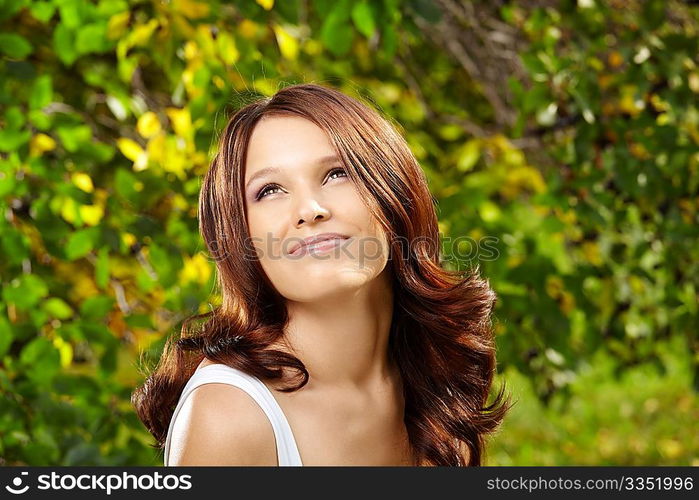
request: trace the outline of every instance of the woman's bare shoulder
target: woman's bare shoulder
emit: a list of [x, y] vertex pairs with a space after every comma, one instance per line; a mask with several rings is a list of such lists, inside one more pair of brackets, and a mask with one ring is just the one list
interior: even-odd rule
[[206, 383], [195, 388], [186, 398], [175, 421], [171, 438], [168, 464], [184, 466], [217, 465], [277, 465], [276, 446], [272, 427], [265, 413], [250, 395], [238, 387], [222, 383]]

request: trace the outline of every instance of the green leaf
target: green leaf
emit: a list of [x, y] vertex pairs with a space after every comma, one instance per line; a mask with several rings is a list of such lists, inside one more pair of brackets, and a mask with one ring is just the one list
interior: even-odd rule
[[182, 268], [183, 264], [182, 256], [178, 253], [174, 253], [171, 249], [167, 250], [159, 245], [151, 244], [149, 247], [149, 255], [151, 263], [159, 278], [159, 282], [165, 286], [171, 286], [177, 282], [177, 270]]
[[55, 115], [44, 113], [42, 110], [37, 109], [31, 110], [28, 113], [29, 122], [35, 126], [39, 130], [43, 131], [47, 131], [50, 129], [53, 122], [52, 117]]
[[53, 95], [52, 80], [50, 75], [41, 75], [34, 83], [29, 99], [29, 103], [30, 109], [35, 110], [40, 109], [46, 106], [51, 102]]
[[69, 66], [77, 59], [78, 55], [74, 45], [75, 35], [67, 26], [62, 23], [55, 28], [53, 35], [53, 40], [54, 48], [58, 56], [63, 63]]
[[65, 251], [68, 259], [73, 260], [80, 258], [88, 254], [93, 249], [94, 241], [93, 237], [94, 233], [93, 228], [86, 229], [80, 230], [71, 234], [68, 240]]
[[102, 320], [113, 307], [114, 301], [111, 297], [103, 295], [94, 296], [87, 299], [83, 302], [80, 308], [81, 317], [84, 319], [94, 321]]
[[133, 328], [144, 328], [155, 329], [151, 316], [147, 314], [132, 314], [125, 318], [126, 323]]
[[137, 182], [136, 177], [132, 174], [124, 169], [118, 169], [115, 175], [115, 190], [120, 196], [130, 201], [135, 201], [138, 194], [134, 186]]
[[472, 169], [480, 157], [480, 143], [476, 140], [467, 141], [462, 148], [458, 157], [457, 167], [461, 172], [466, 172]]
[[61, 299], [57, 297], [52, 297], [43, 302], [42, 306], [43, 310], [56, 318], [61, 319], [65, 319], [70, 318], [73, 314], [73, 310], [66, 302]]
[[325, 46], [337, 57], [344, 55], [350, 50], [354, 36], [354, 31], [350, 23], [350, 10], [351, 6], [349, 0], [340, 0], [335, 5], [323, 24], [321, 31], [321, 39]]
[[312, 0], [313, 7], [319, 18], [324, 19], [329, 16], [332, 9], [336, 2], [332, 0]]
[[4, 287], [2, 292], [3, 298], [5, 302], [11, 302], [21, 309], [28, 310], [37, 304], [40, 299], [48, 295], [48, 287], [42, 279], [35, 275], [29, 274], [25, 274], [12, 280], [9, 284]]
[[387, 25], [383, 30], [382, 34], [381, 49], [385, 52], [387, 56], [391, 57], [394, 55], [397, 48], [398, 38], [395, 28], [391, 25]]
[[80, 0], [65, 0], [59, 3], [59, 7], [61, 22], [67, 27], [73, 29], [78, 28], [86, 19], [86, 11], [93, 6], [89, 5], [84, 5]]
[[4, 316], [0, 316], [0, 360], [5, 355], [13, 341], [13, 334], [12, 327], [10, 323]]
[[85, 125], [81, 125], [77, 126], [66, 126], [57, 128], [56, 131], [63, 144], [67, 151], [72, 152], [78, 151], [83, 143], [89, 143], [92, 137], [92, 132], [89, 126]]
[[51, 377], [59, 370], [60, 364], [59, 354], [49, 340], [43, 337], [37, 337], [26, 345], [22, 350], [20, 357], [20, 363], [26, 366], [26, 373], [30, 378], [35, 377], [42, 380], [45, 380]]
[[101, 0], [97, 6], [95, 13], [98, 17], [104, 18], [108, 18], [114, 15], [128, 10], [129, 6], [128, 2], [124, 0]]
[[15, 188], [16, 184], [15, 177], [8, 172], [0, 171], [0, 199], [9, 193], [11, 193]]
[[374, 35], [376, 27], [375, 25], [374, 16], [371, 6], [367, 0], [354, 4], [351, 14], [352, 19], [357, 28], [365, 37], [370, 38]]
[[33, 2], [29, 8], [31, 13], [34, 18], [42, 22], [46, 23], [53, 15], [57, 7], [51, 2]]
[[0, 20], [7, 19], [11, 17], [24, 6], [27, 0], [2, 0], [0, 3]]
[[10, 106], [5, 113], [5, 127], [8, 129], [19, 130], [26, 122], [26, 118], [24, 113], [19, 106]]
[[108, 259], [109, 251], [106, 246], [99, 249], [97, 261], [95, 269], [95, 279], [98, 285], [103, 289], [105, 289], [108, 283], [109, 279], [109, 257]]
[[666, 10], [669, 9], [664, 0], [647, 0], [643, 2], [643, 15], [641, 18], [645, 23], [648, 29], [653, 30], [659, 27], [667, 18], [667, 14]]
[[23, 59], [28, 55], [32, 53], [33, 49], [32, 45], [24, 38], [20, 35], [8, 33], [0, 33], [0, 52], [14, 59]]
[[[2, 229], [2, 237], [0, 240], [0, 245], [3, 249], [7, 258], [10, 263], [19, 264], [25, 259], [29, 257], [29, 249], [30, 247], [28, 238], [19, 231], [10, 226]], [[14, 186], [14, 177], [7, 177], [12, 181]]]
[[80, 54], [95, 53], [103, 52], [109, 48], [106, 37], [106, 25], [103, 21], [102, 23], [92, 23], [80, 28], [77, 33], [75, 44], [75, 49]]

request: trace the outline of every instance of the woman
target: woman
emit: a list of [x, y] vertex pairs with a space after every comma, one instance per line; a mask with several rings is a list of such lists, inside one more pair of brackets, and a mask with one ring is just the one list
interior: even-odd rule
[[207, 314], [193, 317], [207, 319], [194, 333], [185, 321], [182, 339], [167, 342], [160, 364], [132, 397], [139, 416], [165, 452], [165, 465], [480, 465], [486, 435], [494, 431], [510, 406], [501, 389], [492, 405], [485, 406], [495, 369], [495, 348], [489, 319], [496, 295], [474, 271], [464, 274], [443, 269], [439, 263], [440, 244], [436, 213], [424, 174], [402, 137], [389, 122], [365, 104], [338, 91], [315, 84], [290, 85], [273, 96], [244, 106], [232, 117], [221, 135], [218, 152], [202, 185], [199, 206], [200, 230], [217, 267], [223, 305]]

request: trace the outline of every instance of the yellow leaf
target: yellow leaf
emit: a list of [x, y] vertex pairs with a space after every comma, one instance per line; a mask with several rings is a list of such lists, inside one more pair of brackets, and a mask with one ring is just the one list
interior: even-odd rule
[[661, 454], [665, 457], [669, 459], [675, 459], [683, 453], [684, 449], [681, 442], [675, 439], [664, 438], [659, 441], [657, 447]]
[[553, 275], [549, 275], [546, 279], [545, 288], [547, 293], [551, 298], [556, 299], [559, 297], [564, 287], [562, 279], [558, 276]]
[[617, 51], [615, 51], [610, 54], [609, 53], [608, 60], [609, 64], [612, 68], [616, 68], [620, 66], [624, 61], [622, 55]]
[[117, 146], [123, 155], [127, 158], [132, 161], [137, 161], [144, 152], [140, 145], [132, 139], [126, 138], [118, 138], [117, 141]]
[[71, 277], [71, 287], [68, 293], [68, 298], [75, 303], [82, 303], [88, 298], [103, 293], [99, 290], [98, 290], [91, 272], [89, 275], [83, 272], [75, 273]]
[[625, 112], [634, 117], [636, 117], [644, 109], [645, 105], [644, 101], [639, 98], [638, 93], [638, 88], [634, 85], [625, 85], [620, 89], [621, 97], [619, 101], [618, 106], [621, 111]]
[[201, 253], [197, 253], [196, 255], [190, 258], [185, 258], [184, 265], [180, 273], [180, 280], [186, 283], [192, 281], [202, 283], [206, 283], [210, 277], [211, 273], [211, 267], [208, 261]]
[[148, 168], [148, 157], [146, 153], [145, 152], [140, 155], [134, 163], [133, 166], [133, 170], [136, 171], [140, 171], [144, 170]]
[[216, 42], [219, 54], [221, 58], [226, 64], [231, 65], [235, 64], [239, 59], [240, 55], [236, 45], [235, 40], [231, 35], [225, 32], [221, 32], [217, 37]]
[[126, 10], [125, 12], [118, 13], [110, 17], [107, 28], [107, 38], [113, 40], [119, 39], [123, 36], [126, 31], [130, 17], [130, 11]]
[[514, 148], [508, 148], [503, 151], [503, 158], [504, 162], [511, 166], [515, 166], [524, 165], [526, 160], [523, 153], [519, 150]]
[[274, 0], [256, 0], [256, 2], [266, 10], [268, 11], [272, 9], [274, 5]]
[[563, 290], [561, 293], [560, 302], [560, 307], [564, 314], [569, 315], [575, 308], [576, 304], [575, 299], [573, 295], [567, 291]]
[[165, 142], [165, 134], [160, 134], [152, 138], [151, 138], [147, 146], [147, 153], [149, 158], [153, 161], [158, 163], [162, 163], [164, 158]]
[[267, 78], [259, 78], [253, 81], [253, 85], [254, 89], [259, 92], [266, 96], [271, 96], [277, 92], [278, 88], [278, 83], [275, 79]]
[[475, 165], [480, 157], [480, 145], [478, 140], [473, 139], [465, 143], [460, 149], [458, 155], [457, 168], [464, 172], [471, 170]]
[[72, 224], [79, 224], [78, 204], [71, 198], [67, 197], [58, 197], [53, 199], [57, 201], [57, 203], [60, 199], [60, 206], [59, 210], [61, 215], [63, 219]]
[[224, 89], [226, 84], [224, 80], [219, 76], [215, 75], [212, 80], [214, 84], [219, 90], [223, 90]]
[[67, 367], [71, 364], [73, 357], [73, 349], [71, 344], [67, 342], [62, 338], [58, 336], [53, 338], [52, 342], [54, 346], [58, 350], [60, 359], [60, 363], [63, 368]]
[[181, 109], [173, 108], [167, 108], [166, 112], [171, 121], [172, 127], [177, 135], [185, 138], [190, 137], [192, 130], [192, 125], [190, 111], [186, 108]]
[[667, 102], [662, 100], [662, 98], [657, 94], [653, 94], [650, 99], [651, 103], [656, 110], [662, 112], [666, 112], [671, 110], [671, 105]]
[[100, 188], [96, 188], [93, 196], [94, 202], [94, 203], [98, 204], [104, 207], [105, 204], [110, 195], [108, 190]]
[[297, 57], [299, 49], [299, 45], [296, 39], [287, 32], [282, 26], [274, 24], [273, 27], [280, 50], [283, 57], [290, 60], [295, 60]]
[[217, 47], [212, 32], [212, 26], [207, 24], [202, 24], [197, 27], [196, 34], [196, 40], [205, 58], [209, 59], [217, 57]]
[[468, 236], [475, 240], [479, 240], [485, 236], [485, 231], [484, 233], [483, 229], [479, 228], [476, 227], [469, 232]]
[[651, 155], [648, 151], [643, 145], [643, 144], [635, 142], [629, 145], [629, 150], [633, 156], [637, 158], [645, 160], [646, 159], [650, 159]]
[[100, 223], [104, 215], [104, 210], [102, 206], [96, 205], [83, 205], [79, 207], [80, 217], [82, 218], [83, 222], [91, 226], [94, 226]]
[[238, 30], [243, 37], [248, 39], [252, 39], [256, 36], [258, 29], [258, 25], [254, 21], [247, 19], [243, 19], [238, 25]]
[[184, 52], [185, 59], [190, 60], [197, 58], [199, 55], [199, 51], [196, 42], [190, 40], [185, 43]]
[[203, 152], [199, 151], [194, 153], [191, 157], [191, 161], [193, 165], [208, 165], [208, 156]]
[[41, 156], [44, 152], [53, 150], [56, 146], [56, 141], [51, 137], [43, 133], [39, 133], [32, 137], [30, 144], [30, 156]]
[[135, 244], [137, 240], [136, 236], [131, 233], [125, 232], [126, 233], [122, 233], [122, 240], [124, 244], [125, 244], [127, 248], [130, 247]]
[[519, 266], [524, 260], [524, 256], [520, 254], [509, 255], [506, 261], [506, 266], [511, 269], [512, 268]]
[[163, 158], [161, 165], [164, 170], [176, 174], [180, 179], [184, 179], [186, 177], [185, 168], [188, 164], [187, 159], [180, 145], [183, 141], [179, 138], [172, 136], [168, 136], [165, 142], [165, 146], [163, 149]]
[[143, 328], [132, 328], [132, 331], [135, 337], [135, 343], [134, 347], [138, 353], [148, 348], [154, 342], [158, 340], [161, 336], [158, 332], [154, 332]]
[[145, 45], [148, 41], [157, 27], [159, 26], [159, 21], [156, 19], [151, 19], [147, 24], [138, 26], [129, 34], [127, 46], [128, 45], [132, 47], [135, 46]]
[[488, 222], [495, 222], [501, 218], [501, 210], [496, 204], [489, 200], [483, 201], [478, 208], [479, 213], [483, 221]]
[[304, 49], [307, 54], [312, 56], [316, 56], [322, 53], [323, 49], [323, 44], [316, 40], [307, 39], [304, 44]]
[[172, 205], [174, 210], [182, 212], [187, 210], [190, 206], [185, 197], [178, 193], [177, 193], [172, 196]]
[[85, 192], [90, 193], [94, 190], [94, 187], [91, 178], [86, 174], [81, 172], [77, 172], [72, 175], [72, 181], [74, 185]]
[[693, 72], [689, 74], [688, 79], [688, 85], [691, 90], [695, 93], [699, 93], [699, 73], [697, 72]]
[[161, 131], [161, 127], [160, 123], [156, 114], [151, 111], [148, 111], [141, 116], [138, 120], [137, 125], [137, 129], [140, 135], [145, 138], [148, 138], [160, 132]]
[[199, 89], [194, 85], [194, 81], [195, 67], [189, 66], [184, 69], [182, 73], [181, 78], [186, 90], [190, 96], [196, 94]]
[[210, 7], [208, 4], [191, 0], [174, 0], [173, 5], [174, 9], [185, 15], [185, 17], [195, 19], [202, 18], [208, 16], [210, 11]]

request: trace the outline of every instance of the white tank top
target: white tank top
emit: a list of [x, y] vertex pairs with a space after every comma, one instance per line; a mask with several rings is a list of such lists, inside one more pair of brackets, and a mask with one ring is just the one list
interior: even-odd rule
[[265, 413], [272, 425], [275, 438], [279, 466], [303, 466], [291, 428], [281, 408], [267, 386], [258, 378], [236, 369], [223, 364], [211, 364], [197, 369], [184, 387], [171, 419], [165, 443], [164, 456], [164, 465], [168, 466], [170, 446], [175, 419], [189, 394], [198, 386], [209, 383], [223, 383], [232, 385], [241, 389], [252, 397]]

